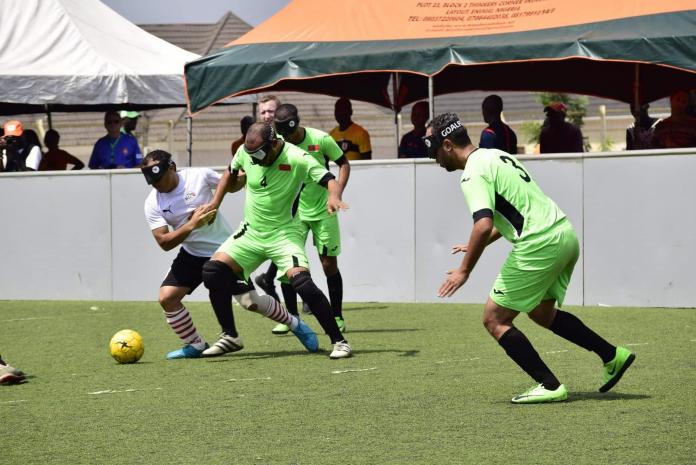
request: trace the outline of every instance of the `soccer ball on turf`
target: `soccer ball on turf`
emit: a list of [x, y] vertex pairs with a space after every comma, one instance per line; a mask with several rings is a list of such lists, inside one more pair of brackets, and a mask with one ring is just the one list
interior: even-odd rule
[[135, 363], [141, 358], [144, 352], [144, 344], [141, 335], [136, 331], [128, 329], [118, 331], [111, 339], [109, 345], [109, 349], [112, 357], [119, 363]]

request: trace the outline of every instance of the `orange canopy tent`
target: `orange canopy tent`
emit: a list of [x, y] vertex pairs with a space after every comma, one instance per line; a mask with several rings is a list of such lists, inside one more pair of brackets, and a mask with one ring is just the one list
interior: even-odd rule
[[187, 64], [185, 70], [189, 111], [194, 113], [226, 97], [273, 90], [300, 91], [348, 97], [398, 109], [404, 105], [430, 96], [469, 90], [543, 90], [597, 95], [626, 102], [656, 100], [678, 89], [696, 88], [696, 11], [693, 0], [668, 0], [657, 2], [626, 0], [571, 2], [567, 0], [485, 0], [475, 1], [355, 0], [339, 2], [320, 0], [294, 0], [276, 15], [222, 49]]

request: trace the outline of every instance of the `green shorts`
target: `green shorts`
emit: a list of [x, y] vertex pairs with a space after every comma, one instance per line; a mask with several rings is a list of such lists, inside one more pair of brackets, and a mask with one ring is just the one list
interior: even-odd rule
[[319, 255], [330, 256], [334, 257], [340, 255], [341, 249], [340, 232], [338, 215], [334, 214], [320, 220], [310, 221], [303, 221], [305, 239], [310, 229], [312, 232], [314, 246], [317, 248]]
[[579, 243], [575, 232], [570, 222], [566, 222], [550, 234], [526, 243], [522, 246], [513, 248], [502, 268], [489, 295], [492, 301], [499, 305], [516, 311], [528, 313], [538, 306], [541, 301], [553, 299], [561, 306], [565, 297], [575, 264], [579, 256]]
[[[248, 279], [250, 274], [255, 270], [265, 261], [269, 259], [279, 268], [277, 276], [284, 277], [289, 269], [296, 267], [302, 267], [310, 269], [304, 248], [304, 237], [301, 222], [295, 221], [280, 228], [265, 232], [258, 231], [249, 226], [247, 222], [242, 222], [237, 230], [216, 251], [225, 253], [241, 266], [244, 272], [244, 280]], [[280, 280], [286, 283], [286, 278]]]

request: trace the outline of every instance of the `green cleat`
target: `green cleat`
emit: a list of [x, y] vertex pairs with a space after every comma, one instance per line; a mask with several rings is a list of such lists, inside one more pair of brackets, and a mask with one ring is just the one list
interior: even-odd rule
[[603, 393], [609, 391], [620, 379], [635, 359], [635, 355], [624, 347], [617, 347], [614, 359], [604, 365], [603, 382], [605, 383], [599, 388], [599, 392]]
[[523, 393], [512, 398], [510, 402], [517, 404], [526, 404], [541, 403], [558, 402], [567, 400], [568, 394], [566, 387], [562, 384], [555, 390], [547, 390], [541, 383], [529, 389]]
[[289, 326], [281, 323], [279, 323], [272, 329], [272, 333], [278, 335], [282, 335], [287, 334], [290, 330]]
[[335, 317], [335, 320], [338, 326], [341, 333], [344, 333], [346, 331], [346, 327], [344, 319], [340, 317]]

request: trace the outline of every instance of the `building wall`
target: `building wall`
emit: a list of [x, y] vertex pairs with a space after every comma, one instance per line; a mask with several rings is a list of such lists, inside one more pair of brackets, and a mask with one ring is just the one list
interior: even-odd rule
[[[696, 307], [693, 233], [696, 228], [696, 212], [692, 204], [696, 191], [693, 175], [696, 170], [696, 150], [682, 150], [661, 154], [599, 155], [520, 158], [545, 192], [555, 199], [576, 227], [583, 251], [571, 282], [566, 303], [590, 305]], [[156, 300], [158, 287], [176, 253], [160, 251], [143, 217], [143, 201], [149, 190], [138, 170], [0, 174], [0, 216], [3, 220], [3, 248], [0, 281], [0, 299], [97, 300]], [[343, 252], [339, 259], [347, 301], [433, 302], [446, 271], [458, 265], [460, 257], [450, 255], [451, 245], [467, 242], [473, 221], [459, 189], [459, 173], [447, 173], [429, 161], [392, 161], [354, 162], [345, 199], [352, 208], [341, 214]], [[487, 249], [468, 282], [449, 302], [483, 302], [510, 246], [502, 239]], [[243, 194], [228, 194], [221, 211], [234, 226], [242, 219]], [[326, 286], [314, 248], [307, 245], [315, 281], [326, 291]], [[206, 300], [203, 288], [194, 292], [193, 299]]]

